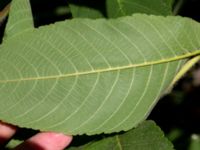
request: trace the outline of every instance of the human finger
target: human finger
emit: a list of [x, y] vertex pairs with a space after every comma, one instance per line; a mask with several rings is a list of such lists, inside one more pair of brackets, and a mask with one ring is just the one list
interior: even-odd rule
[[0, 121], [0, 146], [5, 145], [9, 140], [9, 138], [10, 140], [12, 136], [16, 133], [17, 129], [18, 128], [14, 126], [6, 123], [4, 123]]
[[26, 149], [31, 150], [62, 150], [70, 144], [72, 140], [72, 136], [67, 136], [63, 134], [59, 133], [47, 132], [43, 132], [39, 133], [29, 139], [15, 148], [15, 150], [22, 150]]

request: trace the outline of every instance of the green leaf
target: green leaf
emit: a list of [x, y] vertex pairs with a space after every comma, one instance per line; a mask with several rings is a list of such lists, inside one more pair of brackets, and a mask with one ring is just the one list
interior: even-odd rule
[[[101, 0], [97, 1], [98, 5], [95, 1], [95, 5], [94, 4], [93, 0], [84, 0], [86, 1], [78, 0], [69, 1], [72, 13], [72, 14], [74, 18], [98, 18], [103, 17], [114, 18], [122, 16], [132, 15], [134, 13], [142, 13], [158, 15], [171, 15], [172, 13], [172, 0], [150, 0], [152, 1], [146, 0], [104, 0], [106, 1]], [[95, 6], [98, 6], [97, 9]]]
[[171, 15], [172, 13], [172, 4], [171, 0], [133, 0], [107, 0], [107, 14], [109, 18], [115, 18], [120, 16], [124, 16], [131, 15], [134, 13], [142, 13], [158, 15]]
[[88, 19], [76, 19], [69, 21], [60, 22], [53, 25], [42, 27], [33, 31], [24, 31], [4, 41], [0, 48], [0, 119], [13, 124], [34, 129], [49, 130], [71, 134], [95, 134], [103, 132], [108, 133], [131, 129], [146, 118], [156, 103], [170, 85], [170, 84], [181, 68], [189, 58], [200, 54], [200, 25], [196, 22], [186, 18], [178, 17], [166, 17], [135, 14], [133, 16], [107, 20], [103, 19], [92, 20]]
[[101, 140], [92, 142], [83, 146], [79, 147], [74, 147], [68, 149], [70, 150], [118, 150], [166, 150], [173, 150], [173, 146], [167, 138], [165, 138], [163, 133], [159, 127], [152, 121], [146, 121], [141, 124], [135, 129], [133, 129], [125, 133], [105, 138]]
[[105, 17], [105, 15], [104, 11], [101, 10], [105, 10], [105, 4], [104, 0], [96, 0], [94, 4], [93, 0], [70, 0], [69, 3], [70, 9], [73, 17], [76, 18], [100, 18]]
[[190, 143], [189, 150], [199, 150], [200, 148], [200, 136], [196, 134], [194, 134], [191, 136]]
[[19, 33], [24, 31], [27, 30], [33, 29], [34, 25], [33, 22], [31, 9], [30, 5], [29, 0], [13, 0], [12, 3], [9, 14], [9, 18], [8, 22], [6, 26], [5, 37], [3, 38], [6, 38], [14, 36], [15, 34], [19, 34]]
[[10, 141], [9, 142], [6, 146], [6, 150], [10, 150], [15, 148], [17, 146], [23, 143], [23, 141], [21, 140], [13, 139]]

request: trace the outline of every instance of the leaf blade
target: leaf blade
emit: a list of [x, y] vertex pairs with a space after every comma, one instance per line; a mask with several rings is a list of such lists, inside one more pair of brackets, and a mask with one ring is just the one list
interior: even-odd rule
[[[0, 57], [0, 66], [1, 70], [0, 75], [0, 115], [2, 120], [21, 126], [44, 130], [49, 130], [68, 133], [69, 134], [94, 134], [103, 132], [107, 133], [130, 129], [146, 118], [149, 113], [159, 98], [170, 84], [175, 76], [187, 59], [200, 53], [198, 49], [200, 44], [198, 41], [200, 29], [199, 24], [189, 19], [178, 17], [161, 17], [142, 15], [138, 14], [130, 17], [109, 20], [101, 19], [93, 21], [88, 19], [76, 19], [69, 22], [62, 22], [46, 27], [41, 27], [33, 32], [27, 31], [20, 35], [13, 37], [8, 40], [1, 46]], [[192, 27], [196, 28], [195, 32], [196, 36], [193, 35]], [[7, 82], [8, 80], [20, 82]], [[45, 76], [48, 80], [42, 80]], [[193, 39], [191, 44], [189, 38]], [[188, 36], [186, 34], [183, 30], [187, 31]], [[16, 51], [11, 51], [14, 47]]]

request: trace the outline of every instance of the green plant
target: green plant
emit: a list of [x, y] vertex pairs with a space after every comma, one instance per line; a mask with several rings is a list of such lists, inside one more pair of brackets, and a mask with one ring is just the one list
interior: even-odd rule
[[[113, 133], [137, 128], [120, 136], [116, 135], [85, 147], [79, 147], [85, 149], [102, 149], [108, 146], [112, 149], [133, 149], [173, 149], [172, 145], [165, 139], [159, 138], [157, 142], [162, 145], [156, 144], [157, 140], [151, 143], [149, 137], [144, 141], [140, 140], [134, 144], [130, 144], [133, 138], [148, 136], [155, 139], [157, 134], [161, 137], [163, 136], [153, 123], [143, 123], [141, 128], [136, 126], [144, 121], [157, 102], [164, 94], [169, 93], [173, 86], [200, 58], [200, 24], [190, 19], [172, 15], [172, 0], [106, 0], [106, 8], [92, 7], [90, 1], [83, 2], [78, 0], [68, 2], [72, 15], [75, 19], [63, 21], [50, 25], [34, 28], [29, 0], [13, 0], [5, 33], [4, 39], [0, 47], [0, 119], [7, 122], [23, 127], [37, 129], [44, 131], [49, 130], [75, 135], [79, 135], [86, 134], [91, 135], [103, 133]], [[111, 141], [122, 138], [130, 137], [125, 146], [122, 144], [117, 147], [115, 143], [110, 145]], [[155, 132], [150, 133], [151, 137], [146, 130], [140, 130], [143, 126], [147, 126], [149, 131], [155, 127]]]

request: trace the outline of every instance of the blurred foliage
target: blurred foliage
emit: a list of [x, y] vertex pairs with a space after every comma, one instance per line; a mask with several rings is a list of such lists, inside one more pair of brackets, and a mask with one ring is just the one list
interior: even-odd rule
[[200, 146], [200, 136], [195, 134], [194, 133], [191, 137], [190, 143], [189, 150], [199, 150]]

